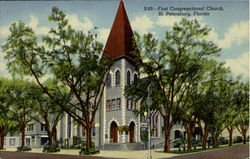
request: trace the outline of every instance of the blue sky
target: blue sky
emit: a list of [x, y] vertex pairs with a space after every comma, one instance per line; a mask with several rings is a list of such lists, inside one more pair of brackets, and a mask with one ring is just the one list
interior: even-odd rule
[[[162, 39], [166, 30], [169, 30], [174, 23], [180, 21], [181, 18], [196, 19], [203, 25], [206, 25], [212, 29], [208, 39], [217, 43], [222, 50], [221, 54], [220, 61], [225, 61], [227, 66], [231, 67], [234, 76], [241, 74], [246, 80], [249, 75], [249, 3], [247, 0], [239, 1], [181, 1], [157, 0], [151, 1], [147, 0], [124, 0], [125, 5], [130, 22], [133, 30], [138, 32], [142, 35], [148, 32], [152, 32], [157, 38]], [[0, 1], [0, 45], [4, 44], [9, 33], [8, 28], [13, 22], [22, 20], [23, 22], [32, 27], [39, 37], [46, 34], [53, 25], [47, 20], [53, 6], [57, 7], [65, 13], [69, 19], [70, 24], [75, 28], [86, 32], [90, 30], [98, 34], [98, 40], [105, 44], [107, 38], [115, 16], [120, 0], [106, 0], [102, 1], [31, 1]], [[188, 11], [192, 16], [159, 16], [158, 7], [165, 8], [169, 10], [162, 13], [173, 12], [177, 13], [179, 11], [173, 11], [173, 8], [194, 7], [204, 7], [204, 11], [210, 14], [207, 16], [193, 16], [193, 11]], [[8, 76], [6, 62], [3, 58], [4, 55], [1, 51], [0, 56], [0, 76]], [[155, 10], [145, 12], [144, 7], [151, 7]], [[212, 8], [216, 8], [220, 7], [224, 10], [207, 10], [212, 7]], [[95, 25], [98, 29], [94, 29]], [[184, 11], [183, 13], [188, 13]]]

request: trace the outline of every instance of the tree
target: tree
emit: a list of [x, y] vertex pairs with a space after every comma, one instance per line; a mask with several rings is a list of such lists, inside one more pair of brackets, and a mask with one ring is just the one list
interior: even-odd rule
[[25, 131], [28, 123], [32, 121], [32, 116], [34, 113], [34, 111], [32, 101], [29, 95], [28, 96], [29, 91], [33, 91], [29, 89], [28, 90], [29, 83], [25, 81], [15, 79], [11, 81], [10, 93], [8, 94], [10, 103], [11, 105], [10, 110], [13, 114], [13, 118], [17, 121], [19, 126], [19, 130], [21, 134], [21, 149], [23, 149], [25, 145]]
[[218, 91], [219, 85], [218, 87], [218, 82], [222, 80], [222, 79], [226, 79], [229, 72], [230, 72], [229, 69], [224, 67], [224, 63], [220, 63], [216, 61], [214, 61], [210, 63], [210, 70], [207, 76], [206, 80], [204, 80], [201, 84], [202, 90], [204, 90], [202, 94], [203, 98], [202, 102], [200, 103], [195, 107], [197, 115], [197, 119], [198, 125], [201, 131], [202, 139], [202, 148], [206, 150], [207, 139], [210, 128], [211, 125], [213, 121], [213, 117], [215, 112], [218, 107], [217, 103], [218, 96], [215, 95], [215, 92]]
[[215, 104], [213, 115], [212, 113], [211, 120], [210, 131], [212, 136], [213, 142], [213, 147], [216, 148], [218, 147], [218, 138], [219, 136], [226, 127], [225, 122], [225, 116], [227, 111], [227, 107], [232, 103], [233, 89], [232, 90], [233, 83], [232, 79], [224, 78], [220, 79], [220, 81], [219, 79], [214, 88], [213, 96], [212, 98], [214, 106]]
[[[53, 138], [56, 134], [57, 130], [56, 127], [59, 121], [63, 116], [64, 112], [62, 108], [55, 104], [43, 91], [39, 86], [33, 83], [32, 84], [29, 89], [33, 90], [29, 93], [33, 101], [34, 107], [34, 109], [37, 115], [34, 116], [33, 119], [34, 120], [45, 126], [45, 129], [47, 132], [49, 140], [49, 149], [51, 150], [53, 147]], [[57, 85], [52, 81], [49, 80], [45, 82], [46, 87], [47, 87], [49, 92], [58, 100], [62, 100], [60, 95], [56, 88], [53, 88]]]
[[[206, 62], [210, 58], [217, 55], [220, 50], [215, 44], [210, 41], [207, 41], [203, 38], [211, 31], [206, 27], [201, 27], [197, 20], [193, 21], [189, 21], [184, 19], [179, 24], [175, 24], [172, 30], [166, 32], [165, 39], [159, 44], [157, 40], [150, 33], [144, 36], [142, 42], [137, 35], [137, 43], [143, 59], [147, 59], [147, 61], [138, 66], [140, 69], [142, 74], [146, 74], [149, 82], [145, 82], [144, 86], [138, 89], [142, 82], [138, 82], [127, 89], [128, 96], [145, 96], [145, 90], [152, 82], [156, 89], [151, 89], [149, 93], [152, 101], [151, 108], [159, 111], [164, 121], [165, 133], [165, 141], [164, 152], [170, 152], [170, 131], [176, 121], [178, 116], [187, 103], [190, 92], [196, 85], [196, 84], [205, 73], [203, 69], [203, 62]], [[140, 92], [143, 88], [144, 93]], [[131, 90], [135, 88], [135, 92]], [[193, 105], [189, 106], [193, 108]], [[142, 108], [142, 110], [147, 108]]]
[[242, 134], [243, 140], [243, 144], [246, 144], [246, 132], [248, 131], [249, 127], [249, 82], [243, 82], [241, 80], [237, 86], [237, 91], [235, 94], [235, 102], [237, 109], [237, 120], [236, 118], [237, 126], [237, 130]]
[[10, 106], [11, 106], [9, 101], [10, 101], [7, 95], [10, 93], [10, 83], [9, 79], [3, 78], [1, 76], [0, 81], [0, 149], [4, 149], [4, 137], [8, 134], [9, 130], [17, 125], [16, 120], [15, 122], [13, 114], [10, 110]]
[[[50, 30], [47, 36], [43, 36], [43, 41], [47, 47], [38, 45], [37, 39], [32, 29], [27, 27], [21, 22], [12, 24], [10, 28], [11, 35], [8, 38], [6, 43], [3, 47], [3, 50], [6, 54], [5, 58], [9, 61], [8, 66], [9, 70], [14, 74], [25, 75], [32, 75], [35, 79], [37, 83], [54, 103], [58, 105], [76, 121], [86, 129], [87, 139], [87, 151], [89, 151], [91, 144], [91, 136], [92, 124], [101, 101], [106, 81], [106, 75], [109, 71], [111, 64], [106, 55], [102, 51], [103, 45], [96, 41], [95, 36], [89, 32], [86, 36], [82, 31], [76, 31], [69, 25], [64, 13], [58, 9], [54, 7], [52, 13], [49, 17], [49, 21], [55, 22], [56, 26]], [[49, 92], [47, 87], [42, 83], [41, 78], [48, 73], [51, 79], [59, 86], [57, 90], [60, 94], [63, 101], [58, 100], [54, 95]], [[70, 91], [63, 93], [60, 88], [64, 87]]]
[[[235, 104], [235, 96], [236, 98], [235, 94], [237, 91], [237, 90], [236, 86], [238, 82], [236, 81], [232, 81], [230, 84], [230, 88], [232, 92], [232, 96], [231, 97], [230, 102], [227, 106], [226, 104], [226, 109], [224, 119], [224, 123], [229, 133], [229, 143], [228, 141], [229, 146], [232, 146], [233, 140], [233, 130], [236, 128], [237, 124], [237, 109], [238, 109], [236, 105]], [[237, 80], [240, 80], [238, 77]]]

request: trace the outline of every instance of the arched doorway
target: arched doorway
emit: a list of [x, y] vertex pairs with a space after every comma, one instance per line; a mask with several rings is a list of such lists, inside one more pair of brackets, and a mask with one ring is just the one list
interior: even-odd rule
[[110, 138], [113, 143], [117, 143], [118, 141], [118, 134], [117, 130], [118, 132], [118, 127], [115, 121], [114, 120], [111, 124], [110, 129]]
[[134, 141], [134, 131], [135, 123], [132, 121], [130, 124], [129, 128], [130, 136], [130, 143], [133, 143]]

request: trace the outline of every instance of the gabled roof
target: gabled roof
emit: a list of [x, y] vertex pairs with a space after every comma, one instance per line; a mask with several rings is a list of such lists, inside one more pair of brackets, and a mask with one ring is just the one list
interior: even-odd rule
[[131, 53], [136, 50], [136, 51], [139, 55], [139, 52], [134, 42], [133, 35], [134, 37], [133, 33], [124, 5], [123, 0], [121, 0], [120, 3], [119, 7], [117, 11], [116, 16], [111, 29], [108, 39], [105, 46], [104, 51], [110, 59], [114, 59], [125, 56], [135, 61], [135, 56]]

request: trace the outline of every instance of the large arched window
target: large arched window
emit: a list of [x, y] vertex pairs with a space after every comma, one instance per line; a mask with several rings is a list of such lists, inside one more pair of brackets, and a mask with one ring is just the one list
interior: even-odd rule
[[107, 79], [108, 77], [107, 82], [107, 87], [111, 87], [112, 80], [112, 76], [109, 72]]
[[137, 74], [134, 74], [134, 82], [135, 84], [138, 80], [138, 78]]
[[120, 76], [120, 70], [117, 70], [115, 74], [115, 83], [116, 85], [120, 85], [120, 81], [121, 77], [120, 78], [121, 74]]
[[131, 75], [130, 71], [127, 71], [127, 85], [130, 85]]

